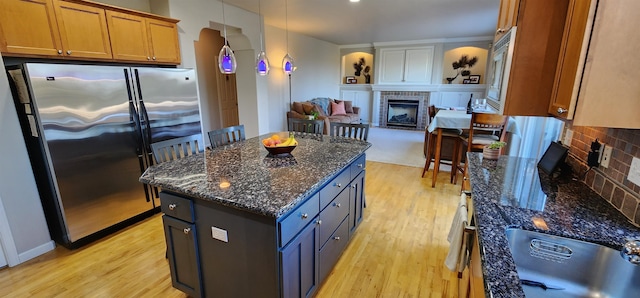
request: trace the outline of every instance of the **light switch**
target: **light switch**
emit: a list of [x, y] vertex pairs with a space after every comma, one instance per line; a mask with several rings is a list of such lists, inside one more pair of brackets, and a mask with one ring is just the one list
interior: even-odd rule
[[640, 185], [640, 158], [634, 157], [633, 157], [627, 179], [637, 185]]
[[213, 238], [224, 242], [228, 242], [228, 235], [226, 230], [211, 226], [212, 232], [212, 236]]

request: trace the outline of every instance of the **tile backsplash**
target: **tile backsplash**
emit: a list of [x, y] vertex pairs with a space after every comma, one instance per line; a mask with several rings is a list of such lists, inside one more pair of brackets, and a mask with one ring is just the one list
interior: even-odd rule
[[633, 157], [640, 158], [640, 129], [624, 129], [593, 127], [570, 126], [568, 122], [566, 128], [573, 129], [573, 135], [568, 162], [578, 174], [585, 173], [588, 168], [586, 164], [587, 156], [590, 149], [591, 142], [597, 139], [601, 143], [613, 147], [612, 154], [608, 168], [599, 167], [588, 171], [584, 178], [585, 183], [624, 214], [628, 218], [636, 224], [640, 226], [640, 187], [627, 179]]

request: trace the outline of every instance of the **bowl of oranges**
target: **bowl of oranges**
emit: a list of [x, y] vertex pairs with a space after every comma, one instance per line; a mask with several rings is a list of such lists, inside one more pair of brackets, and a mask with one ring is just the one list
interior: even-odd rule
[[270, 156], [285, 156], [290, 154], [296, 147], [298, 143], [295, 139], [293, 133], [275, 133], [269, 137], [262, 140], [262, 142], [265, 148], [269, 153]]

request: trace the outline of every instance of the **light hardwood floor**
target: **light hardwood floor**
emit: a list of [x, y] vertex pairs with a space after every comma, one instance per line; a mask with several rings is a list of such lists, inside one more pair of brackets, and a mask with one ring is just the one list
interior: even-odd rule
[[[441, 172], [435, 189], [430, 187], [431, 175], [420, 178], [422, 168], [402, 166], [375, 162], [367, 162], [366, 185], [365, 191], [367, 203], [364, 220], [348, 247], [325, 282], [319, 288], [315, 297], [456, 297], [458, 284], [457, 275], [444, 268], [444, 261], [449, 245], [446, 239], [459, 197], [460, 185], [451, 185], [448, 180], [449, 175]], [[0, 269], [0, 297], [186, 297], [172, 286], [166, 256], [161, 216], [157, 215], [134, 226], [96, 242], [73, 251], [58, 247], [53, 251], [12, 268]]]

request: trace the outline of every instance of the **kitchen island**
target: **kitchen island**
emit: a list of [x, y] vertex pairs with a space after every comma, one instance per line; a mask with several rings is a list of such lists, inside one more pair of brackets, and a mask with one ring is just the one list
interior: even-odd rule
[[538, 160], [505, 156], [501, 156], [498, 160], [483, 160], [481, 153], [468, 153], [470, 179], [476, 229], [485, 295], [487, 297], [525, 297], [505, 232], [507, 228], [516, 228], [595, 243], [620, 250], [627, 238], [640, 238], [640, 229], [629, 222], [627, 218], [583, 183], [568, 175], [553, 179], [548, 175], [538, 172], [536, 166]]
[[289, 156], [270, 156], [260, 141], [270, 135], [265, 135], [210, 150], [181, 159], [152, 166], [140, 177], [140, 181], [161, 188], [161, 200], [172, 282], [175, 287], [194, 297], [299, 297], [312, 295], [332, 268], [361, 221], [364, 208], [364, 178], [365, 152], [372, 144], [355, 140], [322, 136], [297, 137], [299, 144]]

